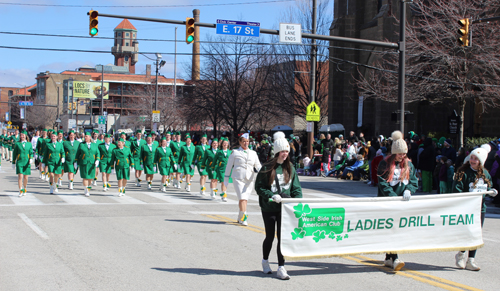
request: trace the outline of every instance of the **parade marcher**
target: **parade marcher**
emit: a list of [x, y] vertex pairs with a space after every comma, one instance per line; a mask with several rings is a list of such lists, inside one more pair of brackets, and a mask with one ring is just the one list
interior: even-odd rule
[[14, 145], [13, 154], [12, 166], [16, 171], [17, 176], [18, 174], [19, 197], [26, 195], [26, 191], [28, 180], [28, 176], [31, 175], [31, 164], [33, 161], [33, 149], [31, 143], [27, 141], [27, 134], [24, 130], [20, 135], [20, 141]]
[[63, 165], [63, 169], [68, 175], [68, 179], [69, 181], [68, 188], [73, 191], [73, 186], [74, 176], [76, 173], [77, 168], [74, 167], [75, 160], [77, 151], [79, 147], [80, 143], [79, 141], [75, 140], [75, 133], [72, 129], [69, 132], [68, 140], [63, 143], [63, 147], [65, 152], [65, 162]]
[[[57, 134], [57, 142], [64, 146], [64, 132], [63, 130], [59, 130]], [[61, 169], [61, 175], [59, 175], [57, 183], [58, 183], [59, 187], [62, 187], [62, 178], [64, 175], [64, 165]]]
[[239, 208], [238, 223], [244, 225], [248, 225], [247, 205], [247, 202], [253, 189], [254, 189], [255, 179], [261, 167], [257, 154], [255, 151], [249, 149], [249, 134], [245, 132], [239, 139], [240, 148], [234, 149], [229, 157], [225, 170], [225, 175], [224, 184], [227, 190], [230, 176], [232, 176], [234, 188], [238, 197], [239, 203]]
[[65, 161], [65, 155], [64, 148], [62, 143], [57, 142], [57, 136], [54, 132], [51, 136], [51, 141], [45, 143], [42, 163], [43, 163], [42, 167], [47, 166], [49, 178], [50, 190], [50, 194], [57, 193], [58, 192], [59, 184], [57, 184], [59, 177], [62, 173], [62, 168]]
[[207, 150], [201, 163], [207, 173], [208, 177], [209, 180], [210, 178], [211, 195], [212, 199], [215, 199], [217, 190], [217, 178], [215, 172], [215, 159], [218, 149], [218, 140], [217, 138], [213, 138], [211, 144], [211, 149]]
[[141, 151], [142, 147], [146, 144], [146, 141], [142, 139], [142, 131], [137, 129], [136, 133], [136, 137], [130, 140], [131, 144], [130, 145], [130, 149], [132, 153], [134, 159], [132, 164], [134, 165], [135, 170], [136, 186], [139, 187], [141, 186], [140, 182], [143, 181], [139, 178], [141, 178], [142, 172], [143, 170], [141, 160]]
[[200, 175], [200, 193], [201, 195], [205, 195], [205, 189], [206, 191], [205, 185], [208, 173], [205, 166], [204, 166], [202, 162], [203, 162], [205, 155], [205, 154], [210, 147], [207, 143], [207, 135], [203, 134], [200, 141], [201, 144], [196, 146], [195, 151], [193, 162], [197, 167]]
[[278, 265], [277, 278], [284, 280], [291, 279], [284, 267], [285, 263], [284, 257], [281, 252], [280, 239], [281, 241], [281, 204], [282, 198], [302, 198], [302, 191], [298, 175], [289, 158], [289, 144], [281, 131], [274, 134], [274, 148], [275, 156], [263, 165], [257, 176], [255, 184], [255, 189], [259, 197], [259, 202], [264, 223], [266, 236], [264, 240], [262, 249], [263, 253], [262, 265], [264, 274], [271, 274], [272, 270], [269, 264], [269, 255], [276, 235], [278, 239], [277, 249]]
[[[490, 147], [481, 147], [474, 150], [466, 158], [464, 163], [456, 172], [452, 188], [452, 193], [471, 192], [480, 192], [493, 191], [498, 194], [497, 190], [492, 187], [492, 183], [491, 176], [483, 165], [486, 161]], [[465, 251], [458, 252], [455, 256], [457, 268], [466, 269], [479, 272], [480, 268], [475, 261], [476, 250], [469, 250], [468, 255], [468, 260], [466, 257]], [[483, 195], [483, 201], [481, 211], [481, 227], [483, 227], [486, 212], [485, 195]]]
[[[33, 158], [34, 156], [38, 140], [40, 136], [40, 131], [38, 130], [36, 130], [34, 135], [31, 139], [31, 141], [33, 152]], [[39, 163], [38, 159], [34, 158], [35, 168], [38, 168]]]
[[[223, 202], [227, 202], [227, 194], [226, 192], [227, 188], [225, 182], [224, 183], [225, 177], [225, 171], [228, 160], [231, 154], [231, 150], [229, 150], [229, 143], [228, 138], [222, 137], [220, 143], [221, 145], [215, 157], [214, 164], [215, 165], [214, 169], [216, 176], [217, 181], [221, 183], [221, 191], [220, 195]], [[228, 183], [232, 183], [232, 178], [229, 178]], [[217, 188], [215, 191], [218, 192]]]
[[170, 145], [172, 141], [172, 133], [169, 131], [167, 131], [164, 137], [166, 140], [166, 147], [170, 148], [170, 149], [172, 153], [172, 157], [170, 160], [170, 165], [168, 170], [169, 174], [166, 180], [166, 186], [170, 186], [171, 182], [173, 179], [173, 166], [174, 164], [173, 153], [171, 149]]
[[13, 146], [17, 141], [14, 134], [10, 133], [7, 139], [8, 156], [7, 161], [12, 161], [13, 157]]
[[130, 178], [130, 170], [134, 171], [134, 160], [130, 148], [124, 146], [126, 141], [121, 137], [117, 142], [117, 147], [113, 150], [110, 163], [112, 169], [115, 171], [118, 182], [119, 196], [125, 195], [127, 182]]
[[2, 134], [0, 136], [0, 149], [1, 159], [5, 159], [5, 152], [6, 146], [4, 146], [5, 139], [7, 136], [7, 130], [5, 129], [3, 129]]
[[162, 192], [166, 192], [167, 182], [168, 177], [170, 174], [171, 166], [171, 162], [173, 158], [172, 152], [168, 144], [167, 137], [163, 137], [161, 141], [161, 147], [156, 148], [155, 156], [154, 161], [160, 174], [162, 177], [162, 182], [161, 180], [162, 185], [160, 188]]
[[[99, 145], [104, 142], [103, 139], [102, 135], [99, 134], [99, 130], [95, 129], [94, 129], [92, 133], [92, 142], [96, 144], [98, 149], [98, 147]], [[93, 180], [93, 185], [96, 186], [97, 186], [97, 180], [99, 172], [99, 167], [96, 167], [95, 170], [95, 176]]]
[[179, 166], [181, 170], [186, 176], [186, 184], [185, 188], [187, 192], [190, 192], [191, 178], [194, 174], [194, 169], [195, 167], [193, 162], [195, 153], [195, 146], [191, 142], [191, 137], [188, 132], [185, 137], [185, 145], [182, 145], [180, 149], [179, 160]]
[[157, 171], [156, 165], [154, 160], [157, 146], [153, 142], [152, 136], [147, 134], [146, 144], [142, 146], [141, 151], [141, 157], [140, 161], [146, 175], [146, 180], [148, 184], [148, 190], [152, 190], [152, 182], [154, 175]]
[[154, 131], [152, 131], [151, 134], [153, 142], [153, 144], [157, 147], [159, 146], [159, 142], [157, 140], [157, 133]]
[[39, 158], [41, 163], [40, 167], [42, 171], [42, 180], [44, 180], [49, 183], [50, 176], [49, 178], [48, 171], [48, 166], [43, 167], [44, 163], [43, 162], [46, 144], [50, 142], [51, 140], [52, 130], [46, 130], [44, 129], [42, 133], [42, 137], [37, 145], [37, 147]]
[[264, 164], [267, 160], [271, 147], [268, 142], [268, 141], [264, 139], [261, 141], [261, 145], [259, 148], [257, 152], [258, 154], [259, 160], [261, 164]]
[[[131, 144], [131, 142], [127, 140], [127, 134], [124, 132], [123, 131], [120, 135], [120, 138], [123, 139], [124, 143], [124, 147], [128, 147], [130, 150]], [[116, 143], [117, 146], [118, 144], [119, 139]]]
[[99, 154], [98, 145], [92, 142], [91, 134], [88, 131], [85, 135], [85, 141], [80, 144], [76, 156], [74, 165], [75, 169], [78, 166], [80, 172], [80, 176], [83, 180], [84, 191], [84, 195], [88, 197], [90, 193], [92, 182], [95, 176], [96, 169], [99, 165]]
[[[391, 154], [381, 161], [377, 169], [378, 185], [378, 197], [393, 196], [402, 196], [405, 201], [410, 200], [412, 194], [416, 192], [418, 188], [418, 181], [415, 174], [415, 169], [413, 165], [406, 155], [408, 151], [407, 145], [400, 131], [395, 131], [391, 134], [393, 142], [391, 149]], [[391, 254], [387, 253], [385, 258], [384, 265], [398, 271], [405, 266], [403, 261], [399, 259], [396, 253]]]
[[173, 134], [173, 139], [171, 143], [170, 142], [170, 147], [172, 151], [174, 157], [173, 172], [175, 176], [172, 183], [174, 187], [179, 189], [181, 188], [180, 183], [182, 183], [181, 178], [182, 169], [181, 169], [179, 165], [179, 161], [180, 149], [182, 145], [181, 138], [181, 136], [179, 132], [175, 132], [177, 133]]
[[111, 186], [109, 182], [112, 168], [111, 167], [111, 159], [112, 153], [116, 146], [111, 143], [111, 135], [107, 133], [104, 137], [104, 143], [102, 143], [98, 146], [100, 158], [99, 167], [102, 174], [103, 190], [108, 191]]

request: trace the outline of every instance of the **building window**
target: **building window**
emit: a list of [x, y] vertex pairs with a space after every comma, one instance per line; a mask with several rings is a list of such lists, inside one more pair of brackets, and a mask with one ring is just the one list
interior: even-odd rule
[[125, 56], [125, 62], [128, 62], [129, 57], [127, 56]]
[[121, 32], [118, 32], [117, 35], [119, 37], [121, 37], [122, 33], [121, 35]]
[[38, 79], [37, 82], [37, 98], [43, 101], [45, 100], [45, 79]]
[[13, 95], [13, 90], [9, 90], [8, 93], [8, 97], [14, 96]]
[[133, 32], [133, 38], [137, 37], [136, 36], [135, 32], [134, 34]]
[[127, 32], [125, 36], [128, 37], [129, 37], [129, 33]]
[[129, 46], [129, 43], [127, 41], [125, 45], [128, 46]]

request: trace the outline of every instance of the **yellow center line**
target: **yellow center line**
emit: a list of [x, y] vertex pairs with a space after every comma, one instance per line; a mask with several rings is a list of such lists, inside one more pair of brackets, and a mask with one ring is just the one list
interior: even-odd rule
[[[405, 268], [398, 272], [393, 272], [393, 270], [383, 265], [383, 263], [361, 255], [354, 256], [341, 257], [367, 266], [374, 267], [384, 272], [389, 273], [413, 279], [433, 286], [452, 291], [468, 290], [475, 291], [479, 291], [482, 289], [475, 288], [439, 277]], [[255, 232], [265, 234], [265, 229], [261, 227], [253, 225], [243, 226], [236, 222], [232, 219], [221, 215], [214, 215], [204, 214], [202, 215], [212, 219], [222, 221], [233, 225], [242, 227]]]

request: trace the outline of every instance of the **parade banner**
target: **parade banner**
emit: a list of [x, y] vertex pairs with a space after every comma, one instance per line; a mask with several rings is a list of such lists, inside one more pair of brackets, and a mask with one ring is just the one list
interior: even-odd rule
[[282, 207], [281, 251], [286, 258], [293, 260], [373, 253], [401, 253], [447, 251], [470, 250], [482, 247], [481, 215], [482, 193], [451, 194], [412, 196], [410, 201], [403, 201], [401, 197], [351, 198], [341, 198], [323, 199], [319, 198], [283, 199]]
[[109, 99], [109, 83], [105, 82], [102, 91], [101, 89], [102, 83], [100, 82], [77, 81], [73, 81], [73, 98], [86, 98], [90, 99], [101, 98], [101, 91], [104, 96], [105, 100]]

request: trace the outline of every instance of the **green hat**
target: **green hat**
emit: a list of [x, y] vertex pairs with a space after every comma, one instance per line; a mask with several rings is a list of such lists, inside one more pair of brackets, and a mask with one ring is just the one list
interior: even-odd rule
[[186, 133], [185, 137], [187, 140], [187, 138], [191, 139], [191, 137], [189, 133]]
[[120, 135], [126, 135], [124, 136], [128, 135], [124, 132], [121, 132]]
[[156, 135], [158, 134], [154, 131], [151, 131], [151, 135]]
[[65, 132], [63, 130], [59, 130], [58, 133], [58, 134], [61, 133], [63, 134]]
[[150, 134], [149, 134], [145, 137], [149, 138], [150, 136], [152, 139], [152, 135]]
[[212, 142], [216, 141], [214, 142], [218, 142], [218, 138], [214, 138], [212, 141]]
[[88, 136], [86, 135], [91, 136], [91, 133], [90, 132], [86, 132], [85, 135]]
[[178, 130], [175, 135], [176, 135], [180, 136], [181, 134]]
[[164, 141], [162, 140], [167, 140], [166, 137], [162, 137], [161, 140]]
[[166, 135], [172, 135], [172, 134], [169, 130], [168, 132], [167, 130]]
[[126, 141], [122, 138], [121, 138], [117, 141], [124, 142]]
[[99, 133], [99, 130], [95, 129], [94, 128], [93, 133]]
[[136, 129], [136, 133], [142, 133], [142, 130], [138, 129], [137, 131]]
[[69, 134], [74, 133], [76, 132], [74, 130], [70, 130], [69, 133]]
[[206, 139], [207, 135], [207, 134], [203, 134], [201, 137], [203, 138], [204, 136]]
[[104, 136], [105, 138], [109, 138], [112, 136], [109, 134], [105, 134]]
[[26, 135], [27, 135], [27, 132], [24, 130], [19, 133]]
[[47, 129], [44, 129], [41, 131], [46, 132], [47, 132]]

